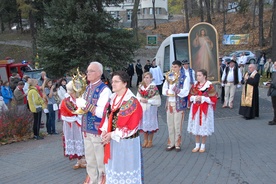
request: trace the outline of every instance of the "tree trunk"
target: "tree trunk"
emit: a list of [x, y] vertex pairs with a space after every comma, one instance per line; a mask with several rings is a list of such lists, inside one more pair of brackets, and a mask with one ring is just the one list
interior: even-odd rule
[[270, 38], [270, 42], [272, 45], [272, 38], [273, 40], [272, 36], [272, 32], [274, 19], [275, 13], [275, 7], [272, 7], [272, 15], [270, 24], [268, 38]]
[[217, 12], [221, 12], [221, 0], [217, 0], [216, 4], [217, 6], [216, 5]]
[[131, 20], [131, 28], [133, 28], [134, 36], [136, 41], [138, 41], [138, 22], [137, 15], [139, 3], [140, 0], [135, 0], [132, 13]]
[[4, 31], [4, 24], [2, 14], [0, 15], [1, 29], [1, 33], [5, 32]]
[[223, 9], [223, 33], [226, 34], [226, 19], [227, 7], [225, 7], [225, 0], [222, 1]]
[[214, 15], [214, 1], [216, 0], [211, 0], [210, 2], [211, 14]]
[[200, 5], [200, 14], [201, 22], [204, 22], [204, 18], [203, 7], [203, 0], [201, 0], [199, 1]]
[[153, 8], [153, 13], [154, 25], [154, 29], [156, 29], [156, 16], [155, 12], [156, 14], [155, 9], [155, 0], [152, 0]]
[[185, 15], [186, 25], [185, 32], [188, 33], [190, 29], [189, 26], [189, 17], [188, 4], [188, 0], [184, 0], [184, 7]]
[[205, 0], [206, 7], [207, 21], [208, 23], [212, 24], [211, 15], [210, 2], [210, 0]]
[[263, 30], [263, 0], [259, 0], [259, 46], [262, 47], [263, 47], [264, 43]]
[[[274, 12], [273, 14], [273, 23], [272, 28], [273, 26], [272, 33], [272, 51], [275, 51], [276, 49], [276, 15]], [[274, 0], [273, 7], [273, 13], [276, 9], [276, 1]], [[276, 58], [276, 52], [272, 52], [272, 54], [271, 58]]]
[[255, 23], [256, 15], [255, 16], [256, 8], [257, 0], [254, 0], [253, 11], [253, 22], [252, 27], [254, 28], [255, 27]]
[[30, 28], [32, 40], [32, 42], [33, 56], [35, 57], [37, 52], [36, 43], [36, 28], [34, 26], [34, 19], [33, 14], [31, 9], [29, 12], [29, 14]]

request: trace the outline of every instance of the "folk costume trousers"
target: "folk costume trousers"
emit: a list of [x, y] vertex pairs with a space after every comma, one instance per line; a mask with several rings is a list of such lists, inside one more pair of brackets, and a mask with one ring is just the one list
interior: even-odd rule
[[104, 159], [104, 148], [102, 144], [101, 145], [101, 140], [100, 135], [96, 135], [89, 133], [84, 133], [83, 136], [84, 140], [85, 152], [85, 156], [87, 164], [86, 168], [87, 172], [90, 177], [90, 181], [92, 184], [96, 184], [101, 183], [102, 175], [105, 174]]
[[224, 105], [227, 106], [233, 106], [234, 97], [236, 89], [236, 85], [233, 84], [235, 83], [226, 83], [224, 89], [225, 87], [225, 92]]
[[181, 111], [177, 112], [176, 109], [175, 102], [168, 102], [167, 107], [167, 121], [168, 131], [169, 135], [168, 146], [180, 146], [181, 144], [182, 126], [184, 119], [184, 111]]

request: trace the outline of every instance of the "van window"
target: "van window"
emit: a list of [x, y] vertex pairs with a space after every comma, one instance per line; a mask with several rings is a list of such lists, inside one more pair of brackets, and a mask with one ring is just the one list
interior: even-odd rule
[[170, 70], [170, 45], [167, 45], [165, 48], [164, 55], [163, 72], [166, 72]]
[[175, 37], [173, 38], [174, 50], [175, 60], [183, 61], [184, 60], [188, 60], [189, 62], [189, 56], [188, 41], [188, 37]]

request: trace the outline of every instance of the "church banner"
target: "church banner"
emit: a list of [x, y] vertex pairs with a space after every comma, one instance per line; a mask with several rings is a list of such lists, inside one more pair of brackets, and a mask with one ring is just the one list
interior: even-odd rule
[[226, 45], [232, 45], [247, 44], [249, 43], [249, 34], [233, 34], [229, 35], [223, 35], [223, 44]]

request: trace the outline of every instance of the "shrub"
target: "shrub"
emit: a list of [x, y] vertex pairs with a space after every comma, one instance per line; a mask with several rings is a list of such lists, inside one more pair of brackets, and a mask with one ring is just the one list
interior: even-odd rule
[[30, 111], [26, 109], [25, 112], [19, 113], [17, 108], [15, 107], [17, 106], [12, 106], [9, 110], [1, 113], [0, 122], [0, 142], [8, 142], [12, 140], [12, 142], [17, 141], [28, 138], [32, 135], [33, 118], [33, 114]]

